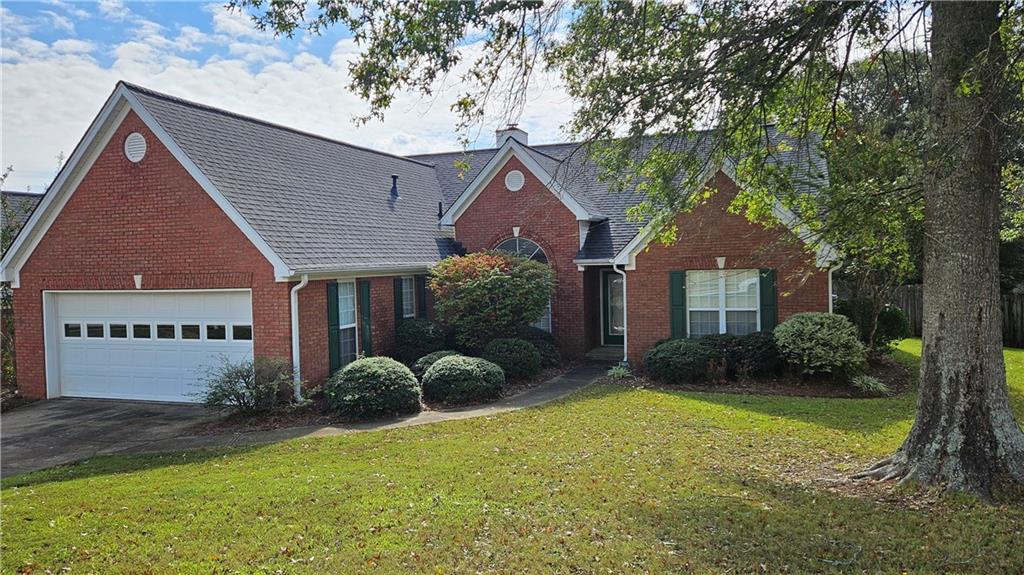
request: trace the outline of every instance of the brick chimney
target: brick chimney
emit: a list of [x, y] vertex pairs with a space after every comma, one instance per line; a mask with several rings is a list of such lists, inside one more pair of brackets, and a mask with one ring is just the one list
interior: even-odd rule
[[516, 141], [524, 145], [528, 145], [528, 136], [527, 132], [519, 128], [517, 124], [512, 123], [507, 125], [506, 128], [502, 129], [496, 130], [496, 147], [501, 147], [510, 138], [515, 138]]

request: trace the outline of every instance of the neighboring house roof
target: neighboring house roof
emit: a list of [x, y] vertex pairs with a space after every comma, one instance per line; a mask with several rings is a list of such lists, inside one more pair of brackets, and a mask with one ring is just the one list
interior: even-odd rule
[[[152, 116], [276, 253], [295, 273], [337, 270], [426, 266], [459, 251], [449, 232], [437, 224], [438, 203], [444, 201], [433, 167], [422, 162], [363, 148], [202, 105], [126, 84]], [[392, 175], [398, 175], [399, 198], [391, 197]]]
[[[644, 193], [633, 188], [613, 192], [609, 182], [600, 177], [603, 169], [589, 157], [582, 145], [577, 143], [562, 143], [526, 146], [522, 146], [574, 200], [595, 216], [590, 222], [585, 242], [576, 257], [578, 261], [612, 259], [628, 246], [643, 229], [643, 223], [631, 220], [627, 210], [643, 201]], [[435, 165], [446, 208], [457, 200], [501, 148], [416, 155], [409, 157]], [[797, 180], [797, 190], [808, 193], [814, 189], [813, 179], [827, 178], [827, 165], [820, 151], [820, 142], [814, 140], [801, 145], [792, 141], [776, 153], [773, 162], [795, 166], [797, 173], [805, 175]], [[656, 140], [651, 137], [644, 140], [637, 153], [641, 156], [650, 152]], [[680, 142], [679, 146], [690, 146], [693, 142]], [[773, 132], [773, 137], [780, 141], [778, 134]]]
[[[20, 229], [30, 217], [33, 211], [43, 197], [41, 193], [10, 191], [0, 191], [0, 193], [9, 205], [13, 215], [12, 220], [17, 230]], [[5, 213], [0, 210], [0, 227], [6, 227], [8, 224]]]

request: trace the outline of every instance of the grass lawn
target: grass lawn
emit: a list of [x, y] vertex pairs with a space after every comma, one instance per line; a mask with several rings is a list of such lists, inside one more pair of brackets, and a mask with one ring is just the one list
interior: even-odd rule
[[[600, 384], [549, 406], [487, 418], [339, 437], [291, 441], [264, 447], [153, 456], [109, 457], [14, 478], [4, 483], [2, 494], [2, 572], [70, 568], [70, 573], [304, 573], [422, 572], [433, 573], [866, 572], [953, 572], [1020, 573], [1024, 570], [1024, 502], [989, 507], [954, 495], [906, 497], [887, 488], [843, 486], [837, 479], [896, 448], [911, 425], [915, 400], [912, 392], [890, 399], [856, 400], [671, 393]], [[1024, 350], [1006, 351], [1016, 416], [1024, 419]], [[906, 340], [899, 350], [900, 361], [916, 363], [920, 343]]]

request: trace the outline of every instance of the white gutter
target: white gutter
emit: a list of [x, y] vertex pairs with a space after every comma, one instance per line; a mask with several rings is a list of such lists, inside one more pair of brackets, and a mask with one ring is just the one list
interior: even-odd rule
[[294, 382], [293, 383], [295, 399], [298, 401], [302, 399], [301, 386], [300, 349], [299, 330], [298, 295], [298, 291], [308, 285], [309, 279], [308, 274], [303, 274], [301, 281], [290, 289], [292, 361]]
[[627, 287], [627, 283], [625, 271], [618, 269], [613, 259], [612, 270], [622, 276], [623, 286], [623, 359], [623, 363], [628, 363], [628, 310]]

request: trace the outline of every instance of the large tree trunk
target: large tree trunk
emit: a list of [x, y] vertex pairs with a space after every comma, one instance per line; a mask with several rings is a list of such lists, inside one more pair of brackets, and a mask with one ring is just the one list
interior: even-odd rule
[[998, 249], [1001, 156], [1004, 140], [1000, 115], [1005, 112], [1003, 72], [1005, 62], [999, 36], [1000, 3], [932, 2], [933, 79], [929, 149], [926, 154], [923, 350], [917, 416], [912, 430], [898, 453], [857, 477], [898, 478], [924, 485], [940, 485], [989, 497], [994, 480], [1003, 475], [1024, 483], [1024, 436], [1010, 409], [1002, 349]]

